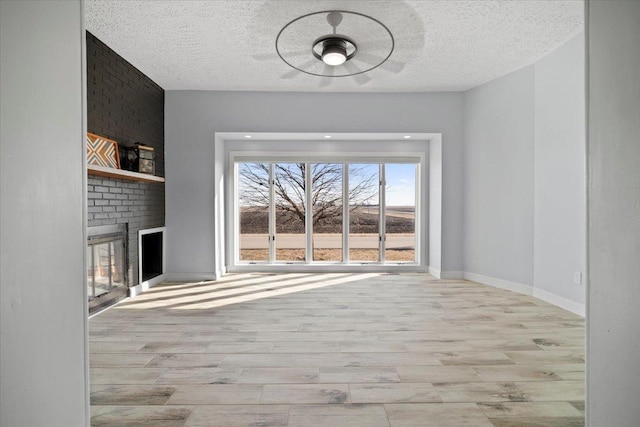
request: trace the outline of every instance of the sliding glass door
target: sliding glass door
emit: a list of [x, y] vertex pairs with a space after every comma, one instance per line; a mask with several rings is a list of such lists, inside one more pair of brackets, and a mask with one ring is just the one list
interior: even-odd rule
[[236, 240], [236, 262], [282, 264], [339, 263], [345, 264], [416, 263], [418, 259], [417, 228], [419, 170], [417, 161], [400, 163], [370, 162], [250, 161], [236, 163], [236, 220], [238, 236]]

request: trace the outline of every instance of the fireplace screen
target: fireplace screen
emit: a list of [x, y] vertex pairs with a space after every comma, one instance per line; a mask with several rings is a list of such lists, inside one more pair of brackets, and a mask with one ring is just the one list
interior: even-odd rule
[[88, 296], [90, 308], [100, 306], [117, 299], [126, 292], [127, 283], [126, 276], [126, 245], [124, 237], [126, 233], [114, 230], [113, 232], [94, 235], [89, 234], [87, 249], [87, 276]]

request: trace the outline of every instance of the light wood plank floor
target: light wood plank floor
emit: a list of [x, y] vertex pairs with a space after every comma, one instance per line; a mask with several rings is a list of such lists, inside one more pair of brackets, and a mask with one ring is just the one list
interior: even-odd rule
[[481, 427], [534, 426], [584, 426], [584, 319], [537, 299], [465, 281], [441, 281], [424, 274], [234, 274], [212, 283], [166, 283], [90, 319], [90, 348], [92, 425], [230, 426], [421, 426]]

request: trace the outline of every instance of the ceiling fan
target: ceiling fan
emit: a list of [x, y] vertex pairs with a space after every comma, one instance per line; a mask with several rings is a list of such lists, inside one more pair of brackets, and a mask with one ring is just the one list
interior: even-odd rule
[[343, 16], [341, 12], [333, 11], [327, 14], [327, 21], [333, 29], [333, 33], [328, 35], [321, 36], [314, 41], [312, 51], [315, 58], [323, 61], [326, 65], [333, 66], [343, 65], [348, 60], [352, 59], [357, 52], [357, 46], [354, 40], [345, 35], [337, 34], [337, 26], [343, 21]]
[[[404, 69], [404, 63], [390, 59], [396, 46], [394, 37], [390, 30], [380, 21], [362, 13], [340, 10], [331, 10], [306, 14], [292, 20], [281, 29], [276, 38], [275, 45], [277, 56], [273, 54], [253, 55], [257, 60], [267, 60], [279, 58], [294, 69], [280, 76], [284, 79], [294, 78], [302, 73], [322, 77], [321, 86], [328, 86], [334, 77], [352, 77], [356, 83], [362, 85], [372, 78], [364, 74], [377, 68], [397, 74]], [[327, 33], [327, 23], [332, 31]]]

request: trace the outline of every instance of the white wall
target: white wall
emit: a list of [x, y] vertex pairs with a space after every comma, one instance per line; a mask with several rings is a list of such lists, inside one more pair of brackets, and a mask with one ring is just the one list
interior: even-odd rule
[[[440, 141], [432, 140], [429, 144], [428, 168], [429, 180], [429, 216], [429, 241], [428, 245], [429, 249], [429, 272], [440, 278], [445, 278], [442, 274], [442, 262], [441, 258], [442, 242], [442, 173], [442, 145]], [[452, 273], [452, 275], [459, 275], [459, 273]]]
[[561, 305], [576, 303], [575, 310], [584, 313], [586, 276], [582, 280], [583, 284], [574, 284], [574, 272], [586, 273], [586, 157], [584, 32], [535, 64], [535, 124], [534, 257], [534, 294], [541, 292], [550, 298], [558, 297], [569, 301], [556, 301]]
[[300, 93], [167, 91], [165, 101], [166, 194], [168, 242], [168, 272], [175, 274], [200, 275], [206, 277], [215, 271], [214, 248], [215, 225], [214, 210], [214, 132], [365, 132], [369, 133], [400, 132], [443, 133], [443, 216], [442, 270], [460, 271], [462, 266], [462, 182], [461, 161], [462, 155], [463, 93], [370, 94], [348, 93]]
[[530, 66], [466, 92], [465, 103], [464, 200], [464, 271], [470, 273], [528, 286], [533, 285], [534, 127], [534, 67]]
[[464, 213], [463, 261], [465, 278], [533, 295], [581, 315], [585, 313], [585, 285], [574, 283], [574, 272], [583, 273], [583, 284], [586, 280], [586, 203], [585, 163], [584, 35], [580, 34], [534, 64], [466, 92], [465, 105], [464, 194]]
[[588, 41], [588, 93], [587, 98], [589, 117], [588, 138], [589, 270], [587, 365], [587, 420], [590, 427], [612, 426], [621, 427], [637, 427], [640, 422], [640, 308], [640, 65], [640, 1], [601, 2], [589, 1], [587, 5]]
[[0, 84], [1, 88], [0, 151], [1, 178], [0, 185], [0, 304], [1, 310], [0, 333], [0, 425], [5, 426], [82, 426], [88, 424], [88, 399], [86, 365], [86, 295], [83, 266], [85, 248], [83, 215], [85, 202], [84, 192], [83, 99], [82, 87], [83, 75], [82, 47], [84, 39], [80, 1], [14, 2], [1, 1], [0, 6]]

